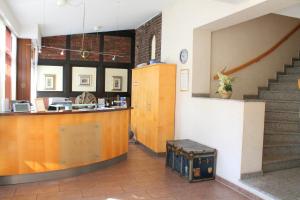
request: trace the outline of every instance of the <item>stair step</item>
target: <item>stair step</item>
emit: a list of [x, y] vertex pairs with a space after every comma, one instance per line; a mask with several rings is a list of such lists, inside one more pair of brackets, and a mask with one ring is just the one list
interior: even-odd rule
[[266, 90], [262, 90], [260, 91], [259, 92], [259, 96], [261, 99], [270, 100], [275, 100], [296, 101], [300, 101], [300, 91], [276, 91]]
[[287, 101], [271, 100], [266, 100], [266, 110], [273, 111], [279, 110], [284, 111], [293, 111], [298, 112], [300, 107], [300, 102], [296, 101]]
[[299, 112], [287, 111], [274, 111], [270, 110], [272, 111], [266, 111], [265, 114], [265, 119], [271, 121], [273, 120], [274, 121], [286, 120], [296, 122], [300, 121], [299, 120]]
[[300, 134], [271, 134], [265, 133], [264, 136], [264, 145], [276, 145], [282, 143], [288, 144], [292, 144], [297, 143], [295, 144], [300, 144]]
[[300, 78], [300, 58], [292, 58], [292, 65], [285, 65], [285, 72], [277, 72], [277, 80], [269, 80], [267, 88], [259, 88], [257, 100], [263, 100], [266, 102], [265, 121], [263, 156], [263, 171], [267, 172], [296, 167], [300, 167], [300, 118], [299, 114], [300, 106], [300, 90], [298, 87], [298, 81]]
[[269, 86], [270, 90], [281, 91], [281, 90], [288, 91], [297, 91], [299, 90], [297, 82], [282, 82], [284, 83], [279, 82], [277, 83], [270, 83]]
[[300, 66], [299, 68], [300, 64], [299, 66], [296, 65], [292, 67], [287, 67], [286, 69], [286, 73], [289, 74], [293, 74], [297, 73], [300, 74]]
[[280, 170], [284, 169], [288, 169], [300, 166], [300, 155], [291, 155], [287, 156], [265, 156], [263, 162], [263, 172], [268, 172]]
[[281, 156], [296, 155], [300, 155], [300, 143], [277, 143], [279, 144], [274, 144], [264, 145], [263, 154], [264, 157], [273, 156]]
[[300, 59], [296, 60], [293, 62], [293, 66], [296, 67], [300, 67], [300, 60], [298, 60]]
[[279, 135], [277, 134], [282, 135], [300, 135], [300, 132], [293, 132], [283, 131], [269, 130], [265, 130], [264, 134], [275, 135]]
[[283, 121], [269, 121], [265, 120], [265, 131], [271, 130], [287, 132], [300, 132], [299, 122]]
[[278, 75], [278, 81], [281, 82], [297, 82], [298, 80], [299, 78], [300, 80], [300, 75], [299, 73], [297, 74], [288, 74]]

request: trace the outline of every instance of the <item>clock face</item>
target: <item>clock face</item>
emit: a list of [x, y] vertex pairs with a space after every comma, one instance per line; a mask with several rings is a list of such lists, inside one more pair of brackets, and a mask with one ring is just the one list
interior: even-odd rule
[[180, 53], [180, 61], [182, 64], [186, 64], [188, 59], [188, 50], [186, 49], [182, 49]]

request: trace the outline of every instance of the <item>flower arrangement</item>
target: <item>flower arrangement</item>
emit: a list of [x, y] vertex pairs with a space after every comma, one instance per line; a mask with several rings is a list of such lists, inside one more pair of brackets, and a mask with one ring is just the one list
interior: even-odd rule
[[223, 72], [226, 70], [222, 70], [222, 71], [217, 73], [219, 82], [219, 86], [217, 92], [222, 98], [230, 98], [232, 94], [232, 84], [234, 80], [234, 78], [223, 74]]

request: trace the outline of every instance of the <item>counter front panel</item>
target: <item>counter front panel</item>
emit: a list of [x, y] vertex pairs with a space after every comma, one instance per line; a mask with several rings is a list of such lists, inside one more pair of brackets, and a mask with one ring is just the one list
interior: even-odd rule
[[128, 134], [130, 109], [123, 109], [109, 112], [72, 113], [67, 115], [59, 113], [53, 114], [34, 115], [29, 114], [25, 115], [0, 115], [0, 176], [6, 176], [30, 174], [55, 171], [90, 165], [96, 163], [113, 159], [127, 153], [128, 149]]

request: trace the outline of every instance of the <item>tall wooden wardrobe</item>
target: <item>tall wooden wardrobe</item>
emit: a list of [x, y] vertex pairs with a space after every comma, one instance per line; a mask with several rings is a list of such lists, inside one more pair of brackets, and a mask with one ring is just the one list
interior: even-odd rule
[[132, 106], [133, 108], [131, 114], [131, 129], [136, 135], [138, 141], [156, 153], [161, 153], [165, 152], [166, 141], [174, 139], [175, 107], [176, 83], [176, 65], [172, 64], [155, 64], [133, 69], [132, 72]]

